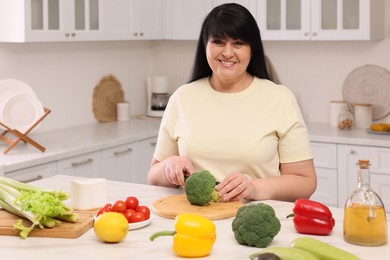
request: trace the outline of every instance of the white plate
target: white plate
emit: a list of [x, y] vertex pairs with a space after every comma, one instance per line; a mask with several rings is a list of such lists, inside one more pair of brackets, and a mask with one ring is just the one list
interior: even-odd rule
[[[25, 133], [44, 113], [44, 109], [41, 102], [35, 97], [27, 94], [21, 94], [14, 96], [4, 103], [2, 107], [0, 107], [0, 120], [6, 125], [12, 129], [16, 129], [22, 133]], [[37, 126], [33, 129], [35, 129], [39, 126]]]
[[26, 83], [16, 79], [5, 79], [0, 81], [0, 97], [2, 97], [4, 96], [6, 92], [12, 92], [15, 94], [27, 94], [36, 97], [36, 95], [31, 87]]
[[[129, 226], [128, 230], [134, 230], [139, 229], [148, 225], [152, 222], [153, 214], [151, 211], [150, 215], [149, 219], [148, 219], [144, 221], [132, 223], [129, 223], [128, 227]], [[97, 218], [96, 214], [94, 217], [94, 220], [98, 219]]]

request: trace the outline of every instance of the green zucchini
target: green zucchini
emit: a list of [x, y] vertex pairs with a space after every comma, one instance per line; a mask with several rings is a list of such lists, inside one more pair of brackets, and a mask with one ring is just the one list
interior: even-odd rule
[[316, 239], [307, 237], [301, 237], [292, 241], [290, 246], [293, 248], [297, 248], [305, 250], [315, 255], [322, 260], [360, 260], [360, 258], [355, 255], [326, 243]]
[[272, 253], [276, 255], [282, 259], [283, 260], [319, 260], [319, 258], [307, 251], [298, 248], [286, 247], [268, 247], [270, 248], [265, 248], [265, 249], [258, 253], [253, 254], [248, 257], [251, 259], [253, 259], [259, 255], [267, 253]]

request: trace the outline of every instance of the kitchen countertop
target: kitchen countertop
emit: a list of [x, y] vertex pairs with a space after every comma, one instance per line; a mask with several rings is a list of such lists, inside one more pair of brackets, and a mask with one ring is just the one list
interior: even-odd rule
[[[124, 122], [96, 123], [65, 129], [28, 135], [33, 139], [45, 147], [46, 151], [42, 153], [37, 149], [29, 144], [24, 144], [20, 142], [17, 146], [10, 150], [7, 155], [0, 154], [0, 175], [12, 171], [79, 155], [85, 153], [92, 152], [108, 148], [157, 136], [160, 120], [156, 119], [144, 119], [132, 118], [128, 121]], [[307, 125], [311, 141], [356, 145], [377, 146], [390, 148], [390, 135], [369, 134], [366, 129], [358, 129], [342, 130], [325, 123], [309, 123]], [[0, 151], [2, 151], [7, 147], [5, 143], [0, 143]]]
[[[172, 250], [172, 237], [160, 237], [153, 242], [149, 241], [149, 236], [158, 231], [174, 229], [174, 220], [164, 218], [154, 215], [151, 224], [141, 229], [129, 231], [127, 237], [120, 243], [112, 244], [100, 242], [95, 235], [92, 228], [77, 239], [44, 238], [30, 237], [24, 240], [16, 236], [0, 236], [1, 253], [2, 259], [82, 259], [177, 259]], [[314, 236], [298, 234], [294, 228], [292, 220], [285, 217], [292, 211], [293, 203], [275, 201], [262, 201], [274, 208], [277, 216], [281, 222], [281, 230], [269, 246], [288, 246], [294, 238], [307, 236], [312, 237], [348, 251], [357, 255], [363, 259], [379, 259], [383, 260], [390, 259], [390, 246], [370, 247], [357, 246], [344, 242], [342, 226], [343, 220], [343, 209], [330, 208], [336, 221], [335, 228], [329, 236]], [[140, 203], [151, 207], [154, 201], [160, 198], [180, 193], [182, 190], [147, 185], [107, 181], [107, 201], [112, 202], [132, 195], [138, 197]], [[204, 259], [247, 259], [250, 254], [261, 251], [261, 249], [239, 245], [235, 240], [231, 227], [232, 218], [214, 221], [217, 231], [217, 240], [210, 255]], [[58, 175], [31, 183], [41, 187], [70, 191], [70, 181], [76, 177]], [[389, 220], [388, 227], [390, 233]]]
[[354, 128], [346, 130], [338, 129], [337, 127], [333, 127], [328, 124], [322, 123], [307, 123], [307, 126], [311, 141], [332, 143], [353, 145], [374, 146], [385, 147], [390, 148], [390, 132], [388, 135], [382, 134], [378, 134], [368, 133], [367, 129], [362, 129]]
[[1, 153], [8, 147], [5, 143], [0, 143], [0, 176], [4, 173], [20, 169], [67, 158], [90, 152], [92, 152], [127, 143], [139, 141], [157, 136], [160, 123], [159, 119], [144, 119], [132, 118], [128, 121], [119, 122], [97, 123], [40, 133], [32, 133], [28, 136], [46, 148], [45, 152], [40, 151], [31, 145], [20, 142], [5, 155]]

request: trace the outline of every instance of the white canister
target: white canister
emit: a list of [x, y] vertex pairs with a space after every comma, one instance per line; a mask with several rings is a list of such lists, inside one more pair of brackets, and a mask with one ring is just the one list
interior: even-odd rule
[[341, 112], [345, 110], [343, 109], [346, 108], [348, 104], [344, 101], [330, 101], [329, 110], [329, 121], [330, 125], [334, 127], [338, 127], [338, 118]]
[[128, 121], [130, 118], [130, 102], [120, 102], [118, 103], [117, 104], [117, 120], [120, 121]]
[[372, 105], [370, 104], [353, 104], [354, 110], [354, 117], [355, 127], [358, 128], [369, 128], [372, 123]]

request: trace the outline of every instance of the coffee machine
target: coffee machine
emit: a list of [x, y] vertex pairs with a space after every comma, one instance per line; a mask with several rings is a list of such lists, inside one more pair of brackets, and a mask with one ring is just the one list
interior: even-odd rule
[[146, 81], [147, 93], [147, 116], [152, 117], [162, 117], [168, 102], [169, 96], [168, 78], [164, 76], [149, 76]]

